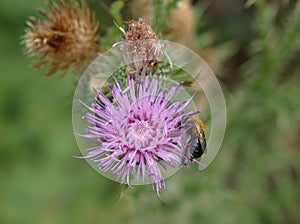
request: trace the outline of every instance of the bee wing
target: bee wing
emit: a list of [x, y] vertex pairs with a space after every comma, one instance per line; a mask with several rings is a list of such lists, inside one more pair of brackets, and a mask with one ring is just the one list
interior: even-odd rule
[[197, 135], [199, 139], [201, 146], [202, 149], [204, 149], [203, 153], [206, 153], [207, 152], [206, 141], [205, 133], [204, 132], [201, 128], [199, 124], [195, 122], [194, 125], [194, 126], [196, 130], [193, 130], [195, 135]]
[[189, 154], [191, 154], [191, 142], [192, 138], [191, 133], [191, 126], [184, 126], [186, 127], [182, 128], [181, 137], [181, 139], [180, 143], [183, 150], [181, 157], [181, 165], [185, 165]]
[[199, 124], [195, 122], [194, 125], [196, 129], [197, 130], [194, 130], [196, 135], [198, 136], [200, 132], [201, 134], [203, 131], [202, 132], [200, 125]]
[[204, 149], [203, 153], [205, 153], [206, 155], [207, 151], [207, 146], [205, 134], [203, 130], [201, 130], [201, 134], [200, 132], [201, 136], [200, 135], [201, 140], [201, 144], [202, 144]]

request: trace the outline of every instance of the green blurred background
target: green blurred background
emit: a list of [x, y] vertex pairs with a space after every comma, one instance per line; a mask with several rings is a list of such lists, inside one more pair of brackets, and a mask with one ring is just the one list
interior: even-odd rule
[[[299, 223], [300, 217], [300, 159], [299, 155], [300, 145], [300, 75], [299, 52], [300, 42], [300, 3], [296, 1], [281, 0], [244, 2], [239, 0], [213, 1], [193, 1], [193, 5], [187, 1], [181, 6], [172, 1], [115, 1], [88, 1], [96, 13], [100, 23], [101, 44], [105, 50], [118, 40], [120, 33], [112, 24], [112, 20], [119, 21], [133, 17], [146, 17], [147, 21], [153, 22], [153, 28], [165, 38], [185, 44], [199, 53], [216, 73], [224, 91], [228, 112], [228, 125], [224, 142], [215, 160], [204, 172], [199, 172], [196, 167], [182, 170], [166, 181], [167, 186], [161, 196], [165, 199], [161, 202], [149, 186], [138, 186], [133, 190], [125, 190], [117, 183], [110, 181], [98, 174], [83, 160], [71, 158], [79, 153], [72, 131], [71, 108], [73, 94], [78, 76], [69, 74], [62, 78], [58, 75], [43, 79], [44, 70], [31, 70], [30, 65], [33, 60], [28, 58], [20, 41], [29, 15], [37, 15], [35, 11], [36, 7], [45, 8], [46, 4], [44, 0], [19, 1], [13, 0], [0, 0], [0, 64], [1, 68], [0, 89], [0, 223], [37, 223], [41, 224], [66, 223], [246, 223]], [[146, 16], [137, 7], [140, 2], [152, 8]]]

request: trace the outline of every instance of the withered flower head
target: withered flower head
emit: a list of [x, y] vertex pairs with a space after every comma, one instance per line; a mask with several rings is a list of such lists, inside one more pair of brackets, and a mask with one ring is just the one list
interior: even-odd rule
[[32, 17], [27, 22], [29, 28], [25, 29], [25, 34], [22, 38], [28, 53], [31, 56], [37, 56], [36, 62], [33, 66], [34, 68], [49, 67], [46, 76], [50, 75], [59, 70], [64, 71], [68, 70], [72, 64], [76, 64], [76, 68], [78, 71], [86, 59], [91, 59], [100, 49], [99, 45], [97, 45], [98, 39], [97, 33], [98, 27], [94, 14], [91, 14], [90, 10], [86, 3], [82, 0], [80, 4], [72, 0], [65, 1], [59, 0], [59, 3], [49, 2], [48, 5], [50, 11], [38, 10], [39, 13], [47, 19], [43, 20]]
[[145, 23], [141, 18], [137, 21], [131, 20], [127, 22], [129, 29], [127, 32], [124, 32], [123, 42], [125, 47], [122, 50], [122, 55], [128, 67], [127, 72], [133, 75], [136, 80], [142, 80], [147, 72], [147, 70], [151, 69], [152, 65], [161, 61], [163, 56], [162, 46], [159, 41], [156, 35], [153, 31], [150, 26]]
[[128, 23], [129, 29], [124, 35], [125, 42], [126, 41], [147, 40], [152, 40], [150, 39], [157, 40], [157, 36], [156, 35], [152, 30], [152, 28], [148, 25], [141, 19], [137, 20], [139, 21], [131, 20], [126, 22], [127, 25]]

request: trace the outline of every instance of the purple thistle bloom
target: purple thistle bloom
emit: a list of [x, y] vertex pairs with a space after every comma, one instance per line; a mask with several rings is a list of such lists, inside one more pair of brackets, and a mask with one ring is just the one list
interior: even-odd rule
[[144, 184], [148, 179], [156, 189], [158, 196], [161, 189], [165, 187], [163, 175], [161, 171], [161, 167], [167, 169], [167, 166], [178, 167], [182, 165], [183, 148], [180, 143], [181, 141], [181, 122], [184, 117], [190, 116], [199, 112], [193, 112], [185, 113], [185, 109], [189, 104], [193, 97], [172, 103], [173, 98], [178, 92], [182, 83], [168, 90], [161, 90], [161, 79], [159, 74], [155, 77], [147, 75], [143, 81], [137, 85], [131, 75], [127, 80], [127, 87], [124, 91], [114, 77], [115, 82], [114, 86], [109, 87], [113, 97], [112, 101], [107, 98], [104, 94], [95, 90], [97, 103], [92, 104], [91, 107], [84, 104], [92, 113], [88, 113], [83, 118], [91, 124], [86, 130], [86, 134], [80, 136], [87, 138], [94, 139], [98, 142], [98, 146], [88, 149], [88, 153], [83, 157], [97, 164], [98, 169], [102, 172], [112, 171], [117, 177], [119, 182], [128, 184], [131, 188], [130, 180], [133, 178], [140, 179]]

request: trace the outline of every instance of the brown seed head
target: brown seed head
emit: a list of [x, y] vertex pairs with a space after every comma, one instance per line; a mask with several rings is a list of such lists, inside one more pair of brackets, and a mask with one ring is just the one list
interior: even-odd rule
[[152, 40], [157, 40], [157, 36], [156, 35], [152, 30], [152, 28], [141, 19], [137, 20], [139, 21], [132, 20], [125, 22], [128, 24], [129, 28], [129, 29], [124, 35], [124, 39], [127, 41], [146, 40], [149, 40], [154, 39]]
[[128, 67], [127, 72], [133, 75], [136, 80], [142, 80], [150, 68], [152, 70], [152, 66], [162, 60], [163, 54], [162, 46], [158, 39], [156, 35], [152, 30], [150, 26], [145, 23], [141, 18], [137, 21], [131, 20], [126, 22], [129, 27], [128, 31], [124, 33], [123, 42], [122, 55]]
[[94, 14], [91, 14], [90, 10], [85, 2], [81, 0], [81, 4], [72, 0], [65, 2], [63, 0], [59, 0], [59, 3], [49, 2], [48, 5], [50, 11], [49, 13], [43, 10], [38, 10], [40, 14], [44, 16], [46, 20], [41, 20], [31, 16], [27, 23], [29, 27], [25, 30], [25, 34], [22, 38], [28, 53], [31, 56], [37, 56], [35, 64], [33, 66], [34, 68], [49, 67], [46, 76], [50, 75], [59, 70], [64, 71], [70, 68], [72, 64], [76, 65], [77, 70], [79, 70], [86, 59], [90, 59], [100, 51], [100, 47], [97, 44], [99, 38], [97, 37], [98, 24], [95, 20]]

